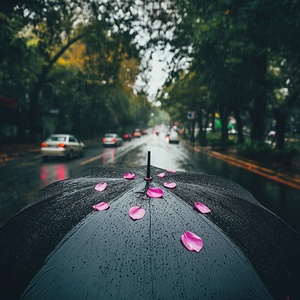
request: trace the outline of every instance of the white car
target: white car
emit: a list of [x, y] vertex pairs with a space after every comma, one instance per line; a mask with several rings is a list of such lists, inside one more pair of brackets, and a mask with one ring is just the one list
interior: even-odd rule
[[179, 136], [177, 132], [176, 131], [172, 131], [169, 135], [168, 137], [169, 143], [175, 143], [179, 144]]
[[123, 144], [123, 140], [118, 134], [114, 133], [106, 133], [102, 139], [103, 146], [121, 146]]
[[43, 159], [46, 160], [50, 157], [64, 157], [72, 159], [76, 156], [84, 156], [85, 146], [83, 142], [82, 142], [73, 135], [69, 134], [51, 134], [46, 140], [41, 143], [41, 151]]

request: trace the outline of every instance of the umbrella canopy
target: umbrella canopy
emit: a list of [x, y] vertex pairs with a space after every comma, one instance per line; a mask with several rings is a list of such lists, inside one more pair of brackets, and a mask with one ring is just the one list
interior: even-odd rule
[[0, 297], [31, 299], [294, 299], [299, 298], [300, 236], [284, 222], [257, 202], [247, 190], [229, 180], [207, 174], [176, 172], [148, 165], [128, 170], [114, 166], [89, 169], [72, 178], [54, 183], [41, 190], [31, 204], [0, 228]]

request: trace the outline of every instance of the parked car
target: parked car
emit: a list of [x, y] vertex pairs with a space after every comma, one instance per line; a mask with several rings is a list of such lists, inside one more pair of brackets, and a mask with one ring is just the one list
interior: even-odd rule
[[72, 159], [76, 156], [84, 156], [85, 146], [83, 142], [82, 142], [73, 135], [69, 134], [51, 134], [46, 140], [41, 143], [41, 151], [43, 160], [47, 160], [49, 156], [50, 157], [64, 157]]
[[177, 132], [176, 131], [172, 131], [169, 135], [168, 137], [169, 141], [169, 143], [177, 143], [178, 145], [179, 141], [179, 136]]
[[139, 138], [140, 138], [142, 134], [140, 129], [135, 129], [134, 133], [133, 134], [134, 137]]
[[106, 133], [102, 139], [103, 146], [121, 146], [123, 143], [123, 141], [121, 137], [116, 133]]
[[132, 137], [132, 134], [130, 133], [124, 133], [122, 138], [123, 138], [124, 141], [131, 141]]

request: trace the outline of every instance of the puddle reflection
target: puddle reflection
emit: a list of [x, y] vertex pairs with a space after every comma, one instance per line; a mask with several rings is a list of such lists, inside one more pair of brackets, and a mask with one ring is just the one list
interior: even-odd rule
[[115, 150], [117, 149], [111, 148], [107, 148], [103, 149], [102, 161], [102, 165], [112, 164], [113, 166], [115, 163], [115, 154], [116, 156]]
[[65, 179], [69, 177], [69, 173], [67, 168], [65, 165], [61, 164], [55, 165], [57, 164], [53, 165], [42, 165], [40, 169], [40, 172], [41, 184], [40, 188], [42, 188], [51, 183], [55, 181], [59, 181]]

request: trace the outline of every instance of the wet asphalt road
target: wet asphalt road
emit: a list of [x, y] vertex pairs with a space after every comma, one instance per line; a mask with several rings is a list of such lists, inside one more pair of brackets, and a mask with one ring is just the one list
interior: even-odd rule
[[147, 165], [147, 152], [151, 150], [151, 164], [157, 167], [179, 171], [208, 173], [225, 177], [240, 184], [250, 191], [259, 202], [278, 215], [300, 233], [300, 201], [299, 190], [294, 189], [272, 181], [245, 170], [240, 169], [215, 158], [196, 152], [183, 141], [178, 144], [169, 144], [163, 133], [158, 136], [151, 134], [146, 135], [128, 142], [124, 142], [123, 146], [116, 148], [103, 148], [100, 143], [87, 150], [84, 158], [77, 158], [71, 161], [56, 159], [43, 162], [40, 153], [32, 154], [0, 165], [0, 226], [31, 202], [33, 198], [39, 190], [53, 182], [71, 177], [90, 167], [105, 165], [120, 165], [129, 169], [133, 166]]

